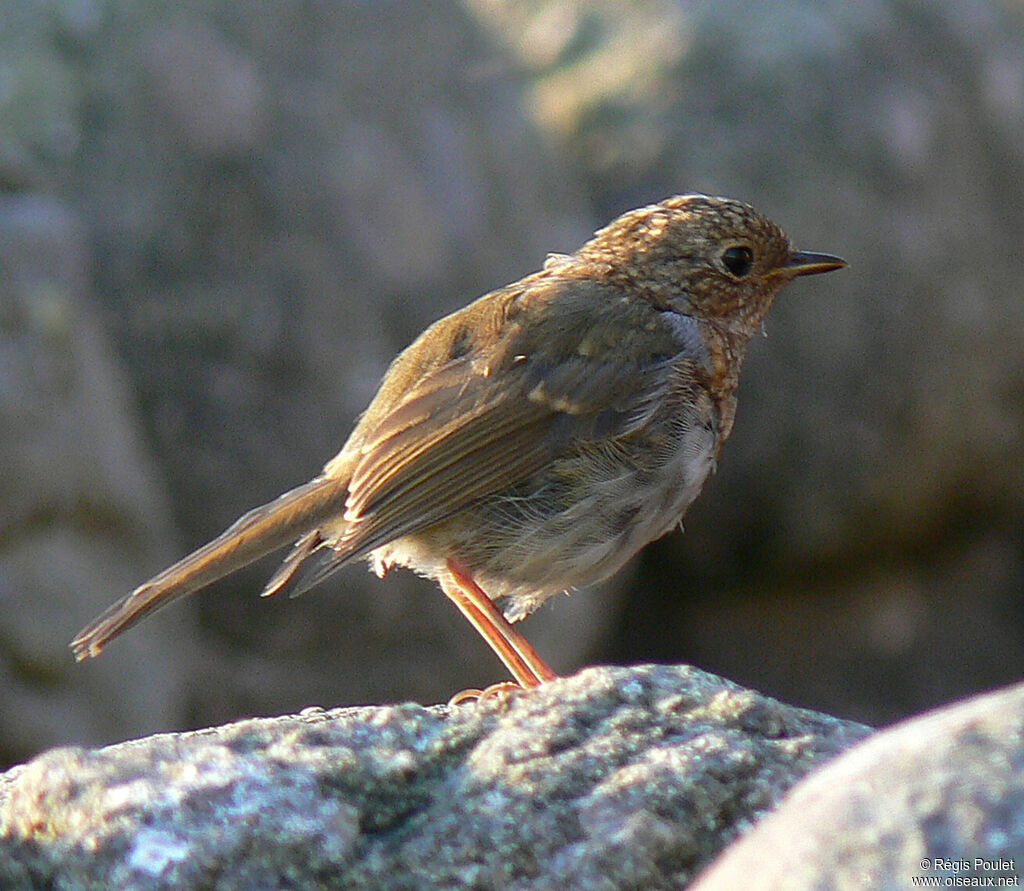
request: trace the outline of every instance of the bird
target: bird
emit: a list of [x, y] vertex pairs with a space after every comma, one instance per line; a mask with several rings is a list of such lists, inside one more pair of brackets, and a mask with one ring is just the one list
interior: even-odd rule
[[261, 594], [301, 594], [351, 562], [366, 558], [380, 578], [397, 565], [433, 579], [500, 658], [520, 688], [534, 687], [558, 677], [514, 625], [552, 596], [609, 579], [648, 543], [674, 530], [718, 463], [720, 450], [733, 428], [740, 371], [746, 348], [782, 287], [797, 277], [834, 271], [848, 264], [837, 256], [796, 250], [781, 228], [747, 204], [734, 199], [687, 193], [627, 212], [600, 229], [573, 254], [549, 254], [539, 271], [488, 293], [431, 325], [394, 360], [344, 445], [315, 478], [244, 514], [221, 535], [145, 582], [86, 626], [70, 644], [77, 661], [99, 655], [108, 642], [156, 610], [290, 544], [291, 548]]

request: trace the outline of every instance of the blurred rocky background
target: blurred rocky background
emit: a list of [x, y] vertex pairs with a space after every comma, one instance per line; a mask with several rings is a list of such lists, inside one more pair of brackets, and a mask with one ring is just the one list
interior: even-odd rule
[[851, 269], [788, 289], [747, 358], [735, 432], [682, 533], [662, 539], [604, 589], [556, 599], [526, 623], [525, 633], [561, 672], [594, 662], [687, 661], [788, 701], [876, 724], [1021, 677], [1024, 668], [1024, 302], [1020, 290], [1024, 225], [1024, 11], [1018, 4], [869, 2], [562, 2], [558, 1], [196, 3], [0, 0], [0, 625], [0, 764], [64, 742], [93, 743], [318, 705], [444, 699], [459, 689], [501, 679], [502, 669], [434, 585], [398, 571], [382, 583], [357, 566], [295, 602], [256, 599], [273, 559], [147, 621], [90, 664], [73, 665], [66, 641], [97, 611], [252, 507], [309, 478], [337, 451], [393, 355], [431, 320], [539, 266], [547, 251], [570, 251], [618, 212], [679, 192], [702, 191], [741, 197], [780, 221], [799, 246], [843, 254]]

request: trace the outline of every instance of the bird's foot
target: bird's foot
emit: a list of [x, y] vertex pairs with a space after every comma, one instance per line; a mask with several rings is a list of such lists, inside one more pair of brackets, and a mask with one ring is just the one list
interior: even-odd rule
[[522, 686], [512, 681], [502, 681], [491, 685], [484, 689], [470, 688], [463, 690], [451, 697], [447, 704], [452, 707], [473, 700], [480, 704], [490, 698], [495, 698], [523, 690]]

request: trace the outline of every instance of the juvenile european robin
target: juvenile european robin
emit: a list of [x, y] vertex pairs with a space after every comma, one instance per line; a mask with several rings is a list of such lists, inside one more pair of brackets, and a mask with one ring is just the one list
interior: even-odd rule
[[740, 201], [688, 194], [626, 213], [607, 225], [573, 255], [550, 255], [542, 270], [490, 293], [434, 324], [396, 358], [342, 450], [315, 479], [244, 515], [217, 538], [151, 579], [97, 618], [71, 643], [77, 660], [98, 655], [107, 642], [157, 608], [186, 595], [293, 541], [294, 547], [262, 593], [301, 593], [357, 558], [368, 558], [379, 577], [398, 564], [436, 580], [525, 688], [556, 676], [512, 625], [554, 594], [598, 582], [614, 574], [645, 545], [674, 528], [700, 491], [733, 427], [738, 379], [745, 349], [780, 289], [797, 276], [827, 272], [847, 265], [835, 256], [796, 251], [779, 227]]

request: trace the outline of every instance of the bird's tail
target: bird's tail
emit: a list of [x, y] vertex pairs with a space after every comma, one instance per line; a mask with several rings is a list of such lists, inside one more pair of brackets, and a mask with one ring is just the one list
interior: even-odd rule
[[292, 490], [269, 503], [249, 511], [214, 540], [190, 554], [137, 588], [130, 594], [110, 607], [82, 630], [70, 644], [77, 661], [97, 656], [109, 641], [167, 603], [188, 595], [287, 544], [329, 519], [342, 513], [347, 492], [344, 484], [333, 478], [319, 477]]

